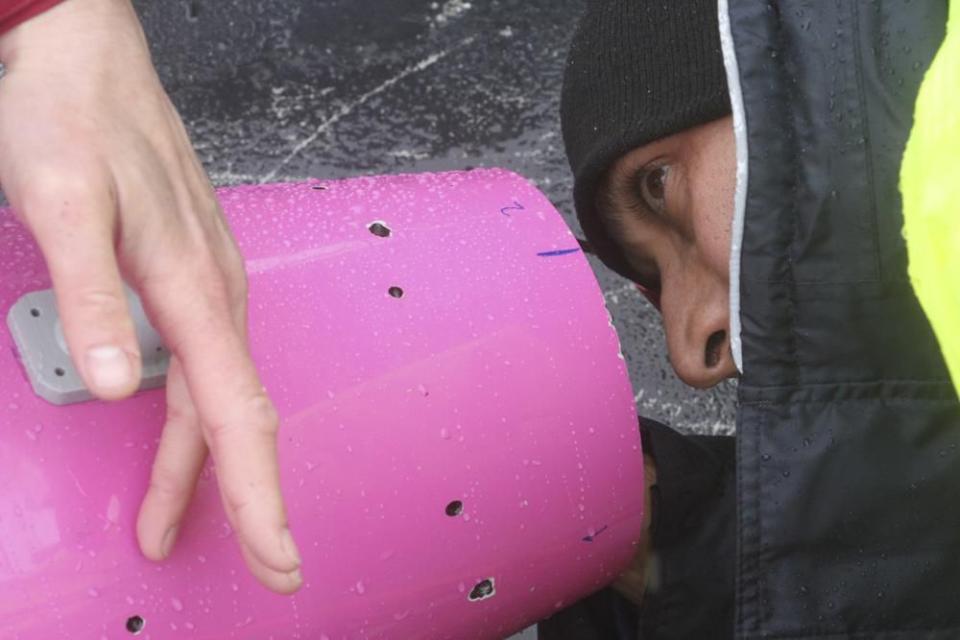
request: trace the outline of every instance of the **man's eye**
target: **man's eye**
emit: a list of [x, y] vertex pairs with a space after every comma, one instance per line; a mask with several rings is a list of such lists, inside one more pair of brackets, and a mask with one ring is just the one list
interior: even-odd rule
[[655, 213], [660, 213], [664, 210], [665, 204], [665, 197], [666, 183], [669, 170], [669, 166], [665, 165], [644, 170], [641, 174], [639, 184], [640, 195], [646, 207], [651, 211]]

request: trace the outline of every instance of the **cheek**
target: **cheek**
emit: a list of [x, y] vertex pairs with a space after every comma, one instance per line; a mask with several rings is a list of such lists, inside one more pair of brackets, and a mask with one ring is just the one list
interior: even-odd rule
[[654, 219], [633, 220], [613, 230], [612, 234], [640, 282], [656, 287], [660, 280], [662, 266], [666, 258], [674, 249], [670, 228]]

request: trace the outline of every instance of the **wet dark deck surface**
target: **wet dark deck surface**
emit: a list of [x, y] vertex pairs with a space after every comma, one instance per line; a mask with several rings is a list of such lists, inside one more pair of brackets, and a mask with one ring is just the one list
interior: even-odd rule
[[[566, 48], [583, 0], [301, 0], [137, 0], [161, 77], [183, 116], [215, 185], [402, 172], [433, 171], [477, 166], [502, 166], [526, 175], [544, 191], [579, 233], [571, 207], [571, 180], [559, 132], [558, 100]], [[658, 313], [622, 279], [593, 262], [627, 357], [640, 412], [684, 429], [707, 432], [733, 428], [733, 385], [707, 392], [692, 392], [676, 379], [666, 359]]]

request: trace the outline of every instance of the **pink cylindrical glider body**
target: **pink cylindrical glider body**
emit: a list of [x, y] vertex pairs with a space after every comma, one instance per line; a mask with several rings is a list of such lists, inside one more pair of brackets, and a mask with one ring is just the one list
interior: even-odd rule
[[[121, 402], [54, 406], [34, 395], [19, 364], [10, 332], [1, 328], [0, 375], [0, 639], [128, 638], [127, 622], [140, 616], [143, 639], [430, 639], [501, 638], [607, 584], [630, 560], [641, 532], [643, 472], [634, 403], [620, 348], [600, 290], [577, 242], [547, 199], [523, 178], [499, 169], [453, 173], [394, 176], [222, 189], [218, 194], [245, 258], [250, 282], [250, 336], [254, 357], [280, 414], [279, 455], [291, 526], [302, 549], [305, 586], [292, 598], [271, 594], [249, 577], [219, 502], [215, 474], [206, 469], [170, 560], [158, 565], [141, 557], [133, 529], [164, 419], [163, 391], [147, 391]], [[51, 286], [40, 253], [8, 211], [0, 213], [0, 311], [28, 292]]]

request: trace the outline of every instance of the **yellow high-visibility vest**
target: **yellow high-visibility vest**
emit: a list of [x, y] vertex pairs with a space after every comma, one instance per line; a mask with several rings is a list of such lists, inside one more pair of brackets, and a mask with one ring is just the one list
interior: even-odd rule
[[923, 80], [916, 104], [914, 125], [904, 155], [900, 177], [904, 211], [904, 230], [909, 256], [909, 278], [937, 337], [955, 386], [960, 394], [960, 2], [952, 2], [946, 37]]

